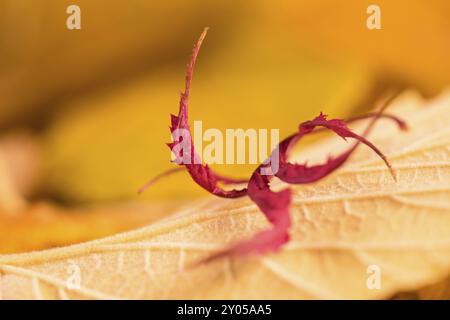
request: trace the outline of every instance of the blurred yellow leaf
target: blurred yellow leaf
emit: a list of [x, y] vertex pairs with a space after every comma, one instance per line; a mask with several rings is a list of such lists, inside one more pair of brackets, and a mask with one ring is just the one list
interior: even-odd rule
[[[391, 111], [406, 119], [411, 129], [407, 134], [399, 133], [393, 124], [386, 121], [379, 122], [371, 138], [390, 158], [396, 171], [397, 183], [393, 181], [385, 167], [370, 151], [361, 147], [345, 167], [323, 181], [295, 188], [291, 212], [294, 222], [291, 230], [292, 240], [281, 252], [261, 257], [226, 259], [194, 267], [195, 263], [234, 241], [251, 236], [268, 224], [259, 210], [248, 199], [230, 200], [212, 198], [202, 205], [191, 205], [188, 210], [144, 228], [100, 240], [64, 248], [32, 253], [0, 256], [0, 286], [3, 298], [387, 298], [398, 292], [413, 290], [446, 279], [450, 270], [450, 133], [446, 116], [450, 111], [450, 92], [426, 104], [413, 94], [404, 95], [397, 99]], [[315, 159], [323, 158], [328, 152], [343, 148], [334, 138], [314, 145], [301, 152], [305, 157]], [[381, 270], [381, 287], [371, 291], [367, 285], [369, 267], [374, 265]]]
[[[450, 23], [448, 17], [450, 2], [446, 0], [398, 0], [394, 1], [386, 0], [371, 1], [349, 0], [344, 4], [331, 0], [282, 0], [275, 3], [271, 1], [262, 1], [267, 22], [263, 34], [277, 34], [283, 36], [287, 42], [294, 43], [299, 47], [313, 49], [320, 53], [336, 58], [354, 59], [364, 64], [386, 82], [398, 82], [408, 85], [418, 87], [429, 94], [438, 92], [450, 83], [450, 74], [442, 70], [450, 70]], [[371, 5], [378, 5], [381, 13], [381, 30], [369, 30], [366, 25], [368, 15], [367, 8]]]
[[[234, 22], [236, 13], [243, 10], [238, 3], [232, 4], [222, 0], [215, 1], [197, 0], [189, 3], [183, 0], [157, 1], [136, 0], [124, 2], [113, 2], [106, 0], [79, 0], [75, 3], [71, 0], [47, 0], [38, 6], [29, 1], [3, 0], [0, 4], [0, 93], [2, 99], [2, 108], [0, 108], [0, 127], [26, 121], [43, 121], [49, 109], [58, 107], [64, 101], [90, 91], [105, 84], [118, 83], [152, 68], [174, 60], [187, 48], [191, 45], [192, 39], [183, 35], [194, 34], [207, 25], [223, 30], [229, 30], [228, 26]], [[66, 11], [69, 5], [79, 5], [81, 12], [81, 30], [67, 30], [66, 20], [69, 16]]]

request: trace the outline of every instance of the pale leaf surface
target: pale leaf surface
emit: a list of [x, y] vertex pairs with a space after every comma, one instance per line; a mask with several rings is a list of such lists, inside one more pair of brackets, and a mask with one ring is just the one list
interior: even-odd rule
[[[268, 226], [263, 216], [248, 199], [236, 200], [217, 199], [211, 196], [207, 201], [190, 205], [187, 210], [138, 230], [83, 244], [32, 253], [0, 256], [0, 292], [3, 298], [51, 298], [62, 299], [85, 298], [281, 298], [387, 298], [398, 292], [414, 290], [445, 280], [450, 270], [450, 128], [447, 123], [450, 110], [450, 91], [426, 103], [414, 93], [404, 94], [395, 101], [390, 111], [407, 120], [411, 130], [403, 134], [387, 121], [380, 121], [370, 138], [390, 159], [396, 172], [397, 184], [393, 181], [385, 167], [372, 153], [362, 146], [344, 167], [323, 181], [295, 188], [291, 214], [293, 218], [292, 240], [281, 252], [261, 257], [225, 259], [196, 267], [195, 263], [231, 243], [253, 235], [257, 231]], [[343, 150], [342, 142], [334, 137], [298, 151], [298, 159], [321, 160], [332, 150]], [[377, 265], [381, 271], [381, 289], [369, 290], [366, 285], [368, 265]], [[73, 288], [74, 278], [79, 275], [80, 286]]]

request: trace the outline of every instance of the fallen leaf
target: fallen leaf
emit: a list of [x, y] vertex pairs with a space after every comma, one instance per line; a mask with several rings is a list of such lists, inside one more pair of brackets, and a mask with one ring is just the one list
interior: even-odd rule
[[[443, 281], [448, 277], [450, 269], [450, 133], [447, 116], [450, 111], [450, 91], [429, 102], [424, 102], [414, 93], [401, 95], [389, 111], [407, 120], [411, 130], [405, 134], [399, 134], [393, 124], [381, 120], [369, 138], [384, 150], [391, 162], [397, 175], [397, 183], [391, 179], [388, 169], [366, 148], [360, 148], [344, 168], [322, 181], [293, 189], [291, 241], [278, 253], [260, 257], [225, 259], [202, 265], [195, 264], [232, 242], [251, 236], [268, 225], [260, 211], [248, 199], [230, 200], [212, 198], [198, 205], [193, 204], [185, 211], [138, 230], [78, 245], [39, 252], [0, 256], [0, 293], [3, 298], [51, 299], [98, 298], [146, 298], [150, 299], [171, 298], [277, 298], [388, 298], [397, 293], [414, 290]], [[322, 141], [301, 151], [302, 156], [316, 160], [324, 158], [328, 152], [342, 149], [342, 143], [336, 139]], [[370, 291], [367, 285], [368, 266], [376, 265], [381, 272], [381, 287]]]

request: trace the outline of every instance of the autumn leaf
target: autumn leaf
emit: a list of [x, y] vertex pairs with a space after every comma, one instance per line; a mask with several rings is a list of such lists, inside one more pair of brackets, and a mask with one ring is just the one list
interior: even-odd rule
[[[259, 298], [294, 299], [311, 298], [388, 298], [400, 292], [415, 290], [445, 281], [450, 273], [450, 132], [447, 121], [450, 110], [450, 91], [426, 103], [414, 93], [407, 93], [396, 99], [390, 111], [407, 120], [411, 130], [401, 135], [394, 125], [382, 119], [376, 126], [370, 139], [387, 154], [395, 171], [397, 182], [393, 181], [383, 163], [366, 149], [360, 148], [345, 166], [329, 177], [316, 183], [293, 188], [291, 240], [280, 252], [259, 257], [224, 259], [205, 264], [197, 263], [232, 243], [249, 237], [269, 226], [260, 211], [247, 199], [231, 200], [211, 198], [203, 202], [189, 205], [186, 210], [140, 229], [87, 243], [39, 252], [0, 256], [0, 292], [3, 298], [50, 298], [54, 299], [101, 298], [145, 298], [149, 299], [174, 298]], [[333, 137], [300, 150], [294, 160], [307, 159], [312, 162], [324, 159], [328, 153], [342, 150], [342, 142]], [[373, 266], [380, 269], [381, 274], [379, 290], [367, 287], [368, 272]]]

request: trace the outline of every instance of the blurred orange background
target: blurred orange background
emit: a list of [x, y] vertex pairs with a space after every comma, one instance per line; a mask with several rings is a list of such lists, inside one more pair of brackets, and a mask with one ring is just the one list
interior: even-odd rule
[[[450, 83], [450, 2], [445, 0], [350, 1], [228, 1], [182, 0], [164, 1], [133, 0], [112, 2], [104, 0], [46, 0], [37, 5], [33, 0], [3, 0], [0, 4], [0, 234], [0, 253], [38, 249], [81, 241], [136, 227], [159, 218], [176, 205], [194, 197], [208, 196], [184, 174], [169, 177], [139, 197], [135, 191], [149, 178], [171, 167], [169, 150], [165, 144], [169, 139], [169, 114], [177, 112], [179, 95], [183, 85], [185, 68], [192, 46], [205, 26], [211, 27], [196, 66], [190, 104], [191, 120], [202, 120], [206, 128], [280, 128], [282, 136], [294, 131], [298, 124], [322, 111], [334, 117], [344, 117], [369, 110], [376, 100], [392, 89], [414, 88], [426, 96], [437, 94]], [[372, 3], [381, 8], [381, 31], [366, 28], [367, 8]], [[77, 4], [81, 10], [81, 30], [66, 29], [67, 6]], [[221, 165], [216, 170], [238, 176], [248, 176], [253, 166]]]

